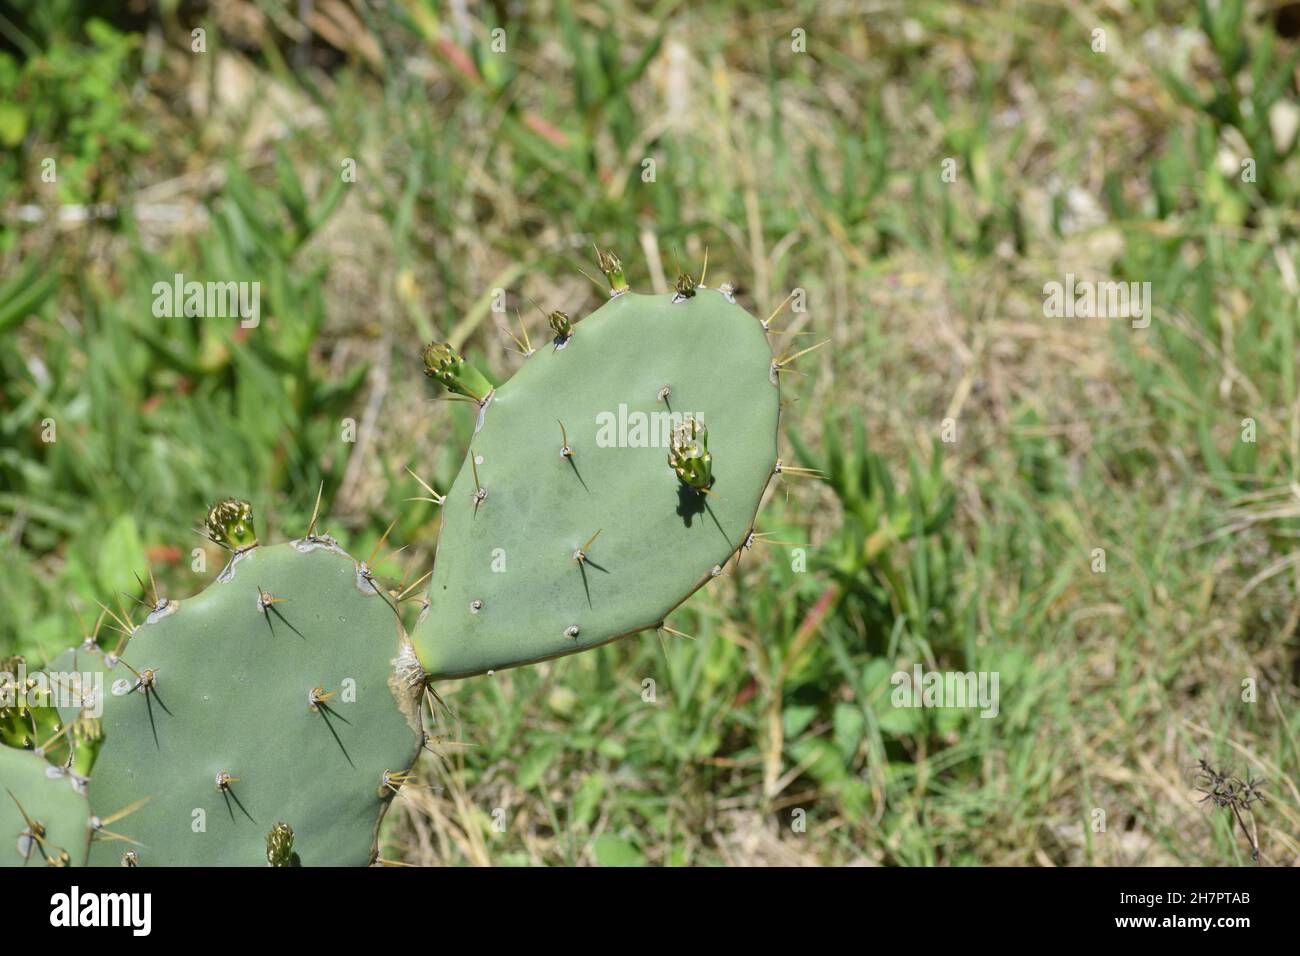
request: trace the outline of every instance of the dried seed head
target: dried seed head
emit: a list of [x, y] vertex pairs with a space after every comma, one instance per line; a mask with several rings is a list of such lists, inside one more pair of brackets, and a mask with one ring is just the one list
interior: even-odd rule
[[205, 522], [205, 530], [208, 536], [213, 542], [237, 552], [243, 551], [255, 546], [257, 542], [252, 510], [250, 502], [231, 498], [219, 502], [210, 507]]
[[707, 447], [707, 429], [703, 422], [692, 416], [688, 416], [671, 432], [668, 463], [682, 482], [698, 490], [707, 490], [712, 484], [711, 455]]
[[294, 831], [287, 823], [277, 822], [267, 835], [266, 852], [268, 864], [272, 867], [288, 867], [293, 865], [294, 854], [293, 850], [294, 842]]
[[422, 357], [425, 374], [438, 381], [451, 392], [468, 397], [481, 404], [485, 402], [492, 390], [491, 385], [479, 371], [467, 363], [450, 344], [431, 342], [424, 347]]

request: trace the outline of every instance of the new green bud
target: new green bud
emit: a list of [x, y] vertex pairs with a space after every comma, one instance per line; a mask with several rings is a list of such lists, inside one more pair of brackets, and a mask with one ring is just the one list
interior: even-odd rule
[[683, 273], [678, 276], [675, 285], [675, 292], [674, 301], [682, 301], [691, 298], [696, 294], [697, 284], [696, 280], [689, 274]]
[[611, 287], [611, 298], [628, 291], [629, 287], [623, 272], [620, 259], [614, 253], [600, 250], [597, 246], [596, 250], [598, 266], [609, 282]]
[[255, 546], [257, 541], [250, 502], [234, 499], [225, 499], [215, 504], [210, 508], [205, 523], [205, 530], [211, 540], [234, 551], [241, 551]]
[[492, 390], [492, 386], [482, 373], [467, 363], [450, 344], [433, 342], [424, 347], [422, 355], [425, 374], [443, 384], [449, 391], [466, 396], [480, 403], [484, 401]]
[[268, 834], [266, 852], [268, 864], [273, 867], [289, 867], [294, 865], [294, 832], [288, 824], [279, 821]]
[[550, 327], [555, 333], [558, 338], [565, 341], [572, 336], [573, 332], [572, 324], [567, 313], [558, 310], [550, 313], [547, 316]]

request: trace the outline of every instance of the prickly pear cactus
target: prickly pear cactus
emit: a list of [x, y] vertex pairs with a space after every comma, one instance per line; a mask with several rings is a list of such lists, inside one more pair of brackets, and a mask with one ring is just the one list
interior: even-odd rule
[[521, 370], [480, 402], [479, 423], [466, 462], [445, 499], [427, 612], [412, 634], [418, 654], [431, 678], [459, 677], [569, 654], [660, 624], [675, 607], [721, 571], [730, 556], [748, 542], [761, 496], [777, 468], [778, 372], [764, 324], [741, 308], [727, 292], [708, 289], [683, 276], [674, 295], [639, 295], [629, 291], [616, 258], [600, 252], [600, 263], [614, 289], [610, 301], [579, 323], [558, 312], [548, 317], [555, 338], [532, 351]]
[[264, 865], [273, 843], [277, 860], [291, 857], [305, 865], [363, 865], [371, 862], [379, 821], [423, 742], [418, 710], [424, 679], [392, 606], [366, 570], [325, 535], [269, 547], [254, 545], [250, 522], [232, 542], [243, 542], [218, 580], [192, 599], [158, 602], [148, 621], [135, 629], [119, 658], [109, 654], [103, 725], [105, 739], [90, 785], [91, 808], [101, 816], [139, 805], [119, 826], [132, 843], [95, 840], [90, 854], [93, 865]]
[[[474, 437], [460, 474], [446, 497], [425, 488], [445, 512], [427, 600], [411, 642], [393, 604], [368, 569], [311, 526], [305, 538], [277, 546], [259, 545], [249, 504], [232, 500], [216, 504], [207, 515], [208, 536], [233, 554], [229, 565], [206, 591], [180, 602], [155, 598], [141, 625], [105, 609], [127, 636], [112, 651], [102, 650], [93, 636], [47, 666], [64, 692], [60, 711], [46, 708], [54, 742], [70, 748], [61, 766], [26, 731], [35, 709], [0, 712], [0, 724], [36, 753], [0, 752], [0, 778], [15, 782], [0, 823], [12, 830], [16, 861], [113, 865], [347, 865], [373, 862], [378, 826], [424, 743], [420, 707], [428, 679], [455, 677], [557, 657], [655, 626], [754, 539], [754, 517], [771, 477], [783, 472], [777, 453], [781, 373], [793, 358], [774, 358], [767, 339], [771, 319], [761, 323], [721, 291], [682, 275], [672, 296], [632, 294], [616, 257], [598, 250], [598, 263], [612, 285], [611, 300], [581, 323], [556, 310], [546, 316], [553, 339], [538, 349], [519, 343], [529, 361], [499, 388], [447, 345], [432, 343], [422, 355], [427, 373], [478, 412]], [[99, 748], [86, 804], [85, 779], [68, 769], [93, 754]], [[92, 696], [100, 678], [108, 693]]]
[[91, 833], [89, 808], [83, 779], [49, 763], [36, 753], [0, 746], [0, 784], [5, 792], [0, 794], [0, 866], [85, 865]]

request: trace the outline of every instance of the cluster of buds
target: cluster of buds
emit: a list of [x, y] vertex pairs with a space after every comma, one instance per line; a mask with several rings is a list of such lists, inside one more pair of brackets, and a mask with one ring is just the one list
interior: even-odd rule
[[687, 416], [671, 433], [668, 463], [683, 483], [699, 491], [706, 491], [712, 484], [711, 455], [707, 447], [707, 430], [704, 423], [692, 416]]

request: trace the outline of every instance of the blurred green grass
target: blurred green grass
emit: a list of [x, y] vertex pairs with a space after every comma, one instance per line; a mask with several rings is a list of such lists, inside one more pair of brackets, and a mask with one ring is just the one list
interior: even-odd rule
[[[431, 400], [416, 360], [422, 341], [448, 336], [501, 378], [518, 366], [501, 331], [539, 302], [580, 316], [601, 301], [588, 279], [591, 242], [619, 251], [635, 287], [659, 289], [708, 253], [710, 281], [733, 281], [748, 308], [767, 316], [798, 286], [808, 306], [776, 321], [793, 347], [829, 338], [788, 388], [786, 460], [826, 474], [779, 483], [759, 522], [771, 536], [669, 622], [693, 640], [638, 636], [580, 657], [438, 687], [446, 706], [436, 749], [386, 825], [384, 856], [422, 863], [1232, 864], [1250, 860], [1229, 819], [1201, 810], [1185, 771], [1203, 755], [1271, 778], [1258, 826], [1266, 863], [1294, 863], [1300, 853], [1296, 747], [1300, 398], [1296, 393], [1297, 251], [1296, 42], [1279, 11], [1259, 5], [793, 4], [785, 8], [555, 1], [499, 21], [496, 5], [314, 3], [307, 25], [282, 1], [117, 5], [25, 2], [0, 27], [0, 523], [9, 552], [0, 572], [0, 651], [48, 658], [92, 627], [101, 602], [129, 607], [151, 569], [165, 593], [188, 594], [215, 576], [220, 556], [192, 532], [209, 500], [232, 493], [252, 500], [267, 539], [300, 532], [322, 487], [330, 531], [365, 556], [390, 524], [402, 553], [378, 570], [394, 582], [412, 583], [431, 563], [438, 521], [405, 468], [446, 489], [472, 426], [461, 408]], [[1067, 274], [1152, 283], [1152, 324], [1044, 318], [1043, 285]], [[999, 672], [1000, 716], [891, 707], [891, 673], [925, 667]], [[262, 324], [152, 314], [153, 283], [186, 278], [262, 282]]]

